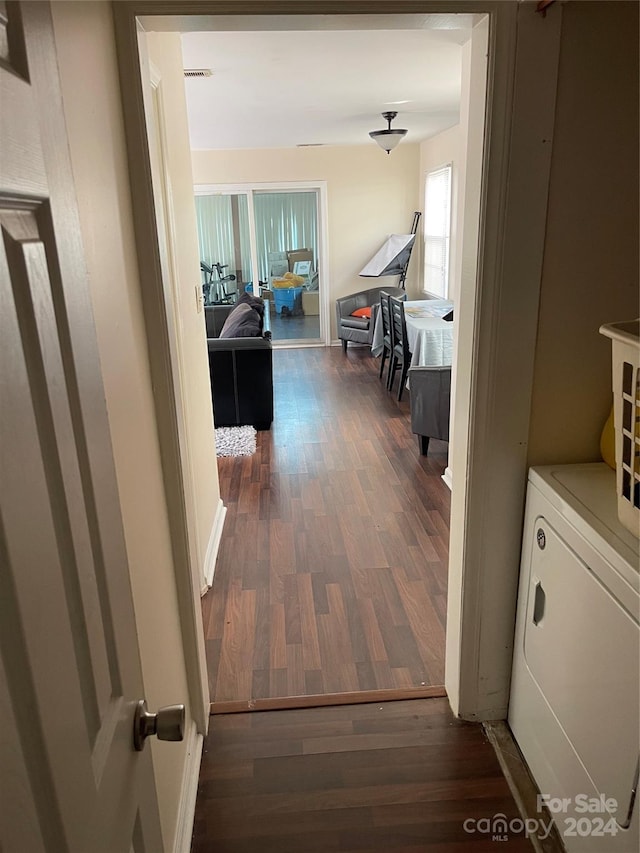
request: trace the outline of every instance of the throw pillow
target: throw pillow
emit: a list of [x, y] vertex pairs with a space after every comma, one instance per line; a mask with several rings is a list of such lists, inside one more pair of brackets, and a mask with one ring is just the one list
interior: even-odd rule
[[245, 291], [241, 294], [236, 303], [236, 307], [241, 304], [246, 304], [255, 309], [262, 319], [264, 312], [264, 299], [257, 297], [252, 294]]
[[261, 319], [256, 309], [245, 303], [239, 303], [229, 314], [218, 337], [222, 338], [253, 337], [259, 337], [261, 333]]
[[366, 318], [371, 319], [371, 307], [364, 307], [357, 310], [351, 313], [351, 317], [352, 316], [359, 318]]

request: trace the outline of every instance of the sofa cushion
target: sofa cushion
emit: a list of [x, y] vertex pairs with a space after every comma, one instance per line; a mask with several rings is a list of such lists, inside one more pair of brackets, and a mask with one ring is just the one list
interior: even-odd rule
[[367, 330], [370, 325], [370, 320], [367, 318], [362, 318], [351, 316], [341, 318], [340, 326], [344, 328], [350, 328], [363, 330]]
[[245, 302], [239, 302], [228, 316], [220, 333], [220, 338], [257, 337], [261, 335], [262, 320], [258, 310]]

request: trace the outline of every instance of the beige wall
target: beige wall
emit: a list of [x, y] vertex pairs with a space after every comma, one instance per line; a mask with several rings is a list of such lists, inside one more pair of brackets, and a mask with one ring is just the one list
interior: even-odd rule
[[[110, 3], [55, 2], [52, 7], [65, 112], [107, 402], [130, 568], [146, 698], [151, 709], [176, 702], [185, 702], [190, 721], [187, 683], [159, 448], [149, 370], [143, 311], [139, 287]], [[153, 740], [151, 746], [166, 850], [173, 848], [187, 743], [164, 744]]]
[[[447, 163], [452, 163], [452, 202], [451, 225], [450, 280], [449, 298], [459, 307], [460, 296], [469, 307], [475, 303], [480, 199], [485, 115], [488, 29], [488, 18], [484, 17], [475, 24], [472, 37], [462, 48], [460, 124], [422, 143], [420, 163], [421, 189], [423, 194], [427, 172]], [[452, 407], [456, 412], [456, 418], [464, 429], [469, 418], [470, 391], [470, 366], [473, 341], [473, 308], [464, 312], [456, 311], [455, 339], [456, 356], [452, 374]], [[450, 426], [449, 457], [445, 479], [450, 485], [453, 475], [454, 459], [462, 468], [466, 463], [466, 455], [457, 455], [456, 430], [452, 416]], [[462, 365], [463, 381], [458, 393], [458, 365]]]
[[638, 281], [638, 4], [630, 2], [573, 2], [563, 6], [563, 32], [540, 309], [530, 433], [529, 458], [530, 464], [564, 463], [599, 460], [599, 435], [611, 406], [611, 342], [597, 333], [602, 323], [637, 317], [640, 311]]
[[[324, 279], [330, 287], [332, 339], [336, 337], [332, 303], [337, 297], [366, 288], [372, 280], [359, 278], [357, 273], [379, 248], [389, 234], [409, 232], [414, 211], [421, 208], [418, 186], [419, 146], [405, 141], [392, 154], [387, 155], [373, 143], [351, 147], [343, 146], [301, 149], [192, 151], [194, 182], [198, 184], [249, 183], [280, 181], [326, 181], [328, 186], [328, 231], [329, 267]], [[406, 290], [417, 293], [417, 274], [419, 266], [414, 257], [410, 264]]]
[[456, 275], [454, 279], [454, 301], [462, 293], [468, 296], [475, 294], [476, 288], [480, 203], [484, 143], [487, 84], [487, 60], [489, 29], [489, 19], [485, 15], [474, 25], [472, 37], [462, 48], [462, 76], [460, 118], [461, 137], [460, 141], [459, 206], [457, 217], [458, 244], [456, 248]]
[[189, 484], [187, 500], [192, 501], [192, 519], [194, 523], [190, 533], [195, 541], [195, 561], [199, 568], [200, 580], [198, 588], [202, 588], [204, 579], [204, 561], [220, 499], [214, 439], [214, 431], [204, 318], [201, 300], [200, 273], [195, 210], [180, 36], [176, 33], [150, 33], [146, 36], [150, 60], [160, 76], [158, 100], [161, 106], [161, 134], [165, 158], [166, 214], [168, 235], [169, 275], [173, 285], [174, 321], [183, 408], [183, 423], [186, 463]]

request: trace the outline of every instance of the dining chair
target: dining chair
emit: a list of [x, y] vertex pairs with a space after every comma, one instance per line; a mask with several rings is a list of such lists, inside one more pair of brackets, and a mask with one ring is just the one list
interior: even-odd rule
[[449, 442], [451, 375], [451, 366], [412, 366], [409, 371], [411, 418], [412, 432], [417, 435], [421, 455], [427, 455], [430, 437]]
[[379, 375], [381, 379], [384, 371], [385, 360], [389, 357], [389, 363], [387, 372], [386, 385], [388, 390], [390, 386], [391, 376], [391, 357], [392, 353], [391, 332], [391, 316], [390, 301], [391, 295], [385, 291], [380, 291], [380, 315], [383, 335], [382, 342], [383, 347], [381, 355], [381, 361]]
[[401, 401], [404, 388], [411, 360], [411, 353], [409, 349], [408, 342], [404, 309], [404, 300], [391, 296], [390, 300], [391, 330], [391, 355], [389, 371], [388, 391], [392, 390], [395, 373], [400, 369], [400, 382], [398, 390], [397, 400]]

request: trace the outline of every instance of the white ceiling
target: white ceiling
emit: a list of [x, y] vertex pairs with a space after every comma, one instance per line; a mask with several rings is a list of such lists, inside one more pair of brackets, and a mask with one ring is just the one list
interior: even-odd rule
[[405, 142], [418, 142], [458, 123], [459, 114], [462, 45], [471, 36], [471, 15], [448, 16], [439, 21], [435, 15], [419, 21], [415, 30], [415, 16], [370, 16], [345, 23], [347, 17], [325, 18], [319, 25], [328, 29], [304, 29], [300, 18], [292, 24], [299, 30], [189, 32], [182, 35], [184, 68], [211, 68], [213, 77], [185, 80], [192, 149], [282, 148], [316, 144], [331, 145], [372, 144], [367, 132], [387, 127], [380, 113], [393, 109], [399, 113], [392, 126], [409, 130]]

